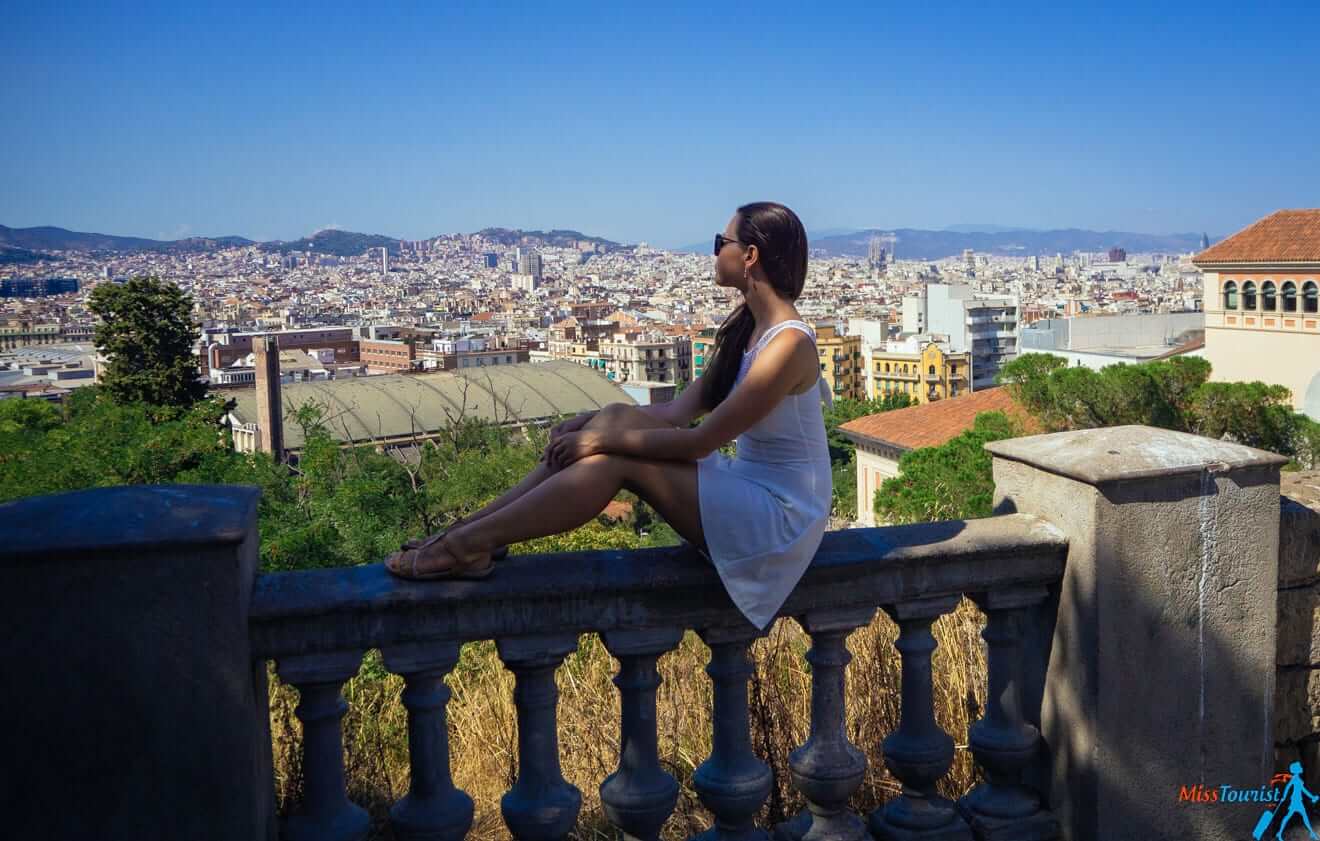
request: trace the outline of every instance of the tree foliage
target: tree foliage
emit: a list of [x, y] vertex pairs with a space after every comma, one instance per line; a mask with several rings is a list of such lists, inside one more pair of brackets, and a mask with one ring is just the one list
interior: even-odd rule
[[199, 379], [193, 344], [197, 335], [197, 326], [192, 317], [193, 300], [175, 285], [152, 277], [135, 277], [124, 283], [102, 283], [95, 288], [88, 299], [88, 307], [100, 319], [95, 331], [95, 344], [106, 361], [99, 378], [106, 392], [119, 404], [143, 403], [155, 406], [189, 406], [205, 397], [206, 387]]
[[[64, 407], [33, 400], [0, 400], [0, 502], [26, 496], [110, 485], [187, 483], [256, 485], [261, 488], [259, 519], [263, 567], [269, 571], [379, 562], [408, 538], [436, 532], [498, 497], [536, 467], [547, 438], [546, 431], [533, 429], [525, 436], [477, 419], [461, 417], [446, 437], [419, 443], [417, 460], [407, 461], [366, 446], [344, 448], [332, 437], [326, 407], [311, 403], [291, 408], [288, 421], [303, 428], [306, 443], [294, 465], [278, 464], [267, 455], [235, 453], [223, 424], [224, 405], [210, 398], [183, 409], [117, 402], [98, 386], [77, 390]], [[599, 520], [568, 533], [533, 540], [513, 548], [520, 553], [676, 544], [679, 537], [660, 521], [652, 522], [645, 511], [633, 522], [615, 525]]]
[[900, 474], [884, 481], [876, 493], [873, 502], [875, 512], [884, 521], [897, 524], [944, 519], [957, 519], [987, 516], [991, 513], [994, 487], [991, 471], [991, 456], [983, 447], [988, 442], [1021, 435], [1020, 426], [1003, 412], [985, 412], [977, 415], [972, 429], [939, 446], [917, 449], [903, 455], [899, 462]]
[[1114, 364], [1097, 371], [1081, 367], [1065, 367], [1063, 359], [1047, 354], [1026, 354], [1003, 366], [997, 380], [1006, 384], [1018, 402], [1039, 421], [1047, 432], [1132, 424], [1141, 424], [1227, 440], [1284, 454], [1309, 467], [1317, 464], [1312, 444], [1315, 422], [1292, 410], [1290, 389], [1261, 382], [1209, 382], [1210, 364], [1204, 359], [1189, 357], [1139, 364]]
[[856, 486], [855, 446], [840, 430], [839, 426], [857, 418], [914, 405], [912, 399], [906, 394], [892, 393], [875, 399], [861, 400], [844, 397], [835, 399], [832, 406], [825, 410], [824, 417], [832, 468], [832, 509], [835, 515], [851, 520], [857, 519], [858, 505]]
[[[1050, 354], [1027, 353], [1004, 365], [997, 378], [1046, 432], [1135, 424], [1164, 428], [1227, 440], [1287, 455], [1300, 467], [1320, 467], [1320, 424], [1292, 410], [1289, 389], [1260, 382], [1240, 383], [1209, 382], [1210, 366], [1206, 360], [1189, 356], [1142, 364], [1115, 364], [1099, 370], [1067, 366], [1065, 359]], [[978, 415], [974, 429], [940, 446], [914, 451], [900, 460], [901, 475], [882, 484], [875, 501], [875, 511], [884, 520], [896, 523], [989, 515], [993, 489], [990, 457], [981, 447], [989, 441], [1018, 434], [1007, 417], [993, 413]]]

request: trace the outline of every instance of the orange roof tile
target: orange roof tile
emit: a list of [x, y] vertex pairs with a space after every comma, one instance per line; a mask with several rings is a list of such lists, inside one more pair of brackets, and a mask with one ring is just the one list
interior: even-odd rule
[[839, 429], [854, 437], [872, 440], [905, 450], [941, 445], [973, 427], [975, 416], [980, 412], [1001, 411], [1018, 421], [1028, 433], [1042, 431], [1037, 423], [1010, 395], [1005, 387], [996, 387], [952, 398], [858, 418], [841, 425]]
[[1233, 263], [1320, 263], [1320, 208], [1277, 211], [1193, 257], [1193, 263], [1198, 265]]

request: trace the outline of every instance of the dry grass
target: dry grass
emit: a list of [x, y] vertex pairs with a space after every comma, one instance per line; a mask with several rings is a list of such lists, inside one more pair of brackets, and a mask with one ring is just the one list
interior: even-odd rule
[[[465, 645], [459, 664], [446, 680], [454, 693], [447, 710], [454, 782], [476, 801], [471, 839], [508, 839], [498, 802], [515, 781], [517, 764], [516, 714], [512, 699], [514, 677], [500, 663], [492, 642]], [[617, 666], [595, 634], [587, 634], [558, 671], [560, 751], [564, 777], [583, 792], [576, 839], [618, 838], [601, 811], [598, 786], [617, 767], [620, 696], [611, 681]], [[787, 755], [807, 739], [810, 703], [809, 638], [794, 621], [781, 619], [751, 650], [756, 671], [748, 690], [753, 748], [774, 770], [776, 784], [758, 823], [765, 827], [794, 815], [805, 804], [789, 782]], [[408, 791], [407, 716], [399, 700], [403, 680], [384, 671], [377, 652], [370, 653], [358, 676], [344, 687], [350, 710], [344, 720], [345, 761], [350, 798], [369, 809], [376, 820], [374, 839], [392, 838], [385, 819], [390, 805]], [[695, 634], [688, 632], [678, 649], [660, 659], [657, 723], [662, 764], [681, 784], [679, 801], [662, 837], [677, 840], [709, 826], [712, 820], [691, 787], [692, 772], [710, 754], [712, 685], [704, 670], [710, 652]], [[868, 773], [852, 803], [862, 813], [893, 797], [899, 785], [882, 764], [881, 741], [898, 726], [900, 662], [893, 645], [898, 628], [881, 612], [875, 621], [850, 636], [847, 709], [849, 738], [869, 757]], [[965, 599], [954, 612], [940, 619], [933, 628], [939, 645], [934, 654], [936, 719], [957, 744], [953, 767], [941, 784], [941, 794], [955, 798], [979, 781], [966, 745], [968, 725], [979, 717], [985, 701], [985, 652], [979, 636], [985, 618]], [[299, 801], [301, 784], [300, 725], [293, 714], [297, 691], [278, 682], [272, 671], [271, 712], [278, 802], [281, 814]]]

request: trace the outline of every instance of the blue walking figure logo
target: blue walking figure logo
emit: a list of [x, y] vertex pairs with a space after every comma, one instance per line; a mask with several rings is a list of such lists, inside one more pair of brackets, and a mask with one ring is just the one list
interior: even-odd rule
[[[1283, 832], [1293, 815], [1300, 815], [1311, 839], [1319, 838], [1312, 828], [1302, 798], [1307, 797], [1314, 804], [1320, 797], [1306, 789], [1301, 779], [1302, 765], [1298, 762], [1292, 762], [1289, 768], [1291, 775], [1283, 791], [1280, 808], [1286, 803], [1287, 810], [1279, 825], [1276, 835], [1277, 841], [1283, 841]], [[1269, 810], [1261, 816], [1254, 838], [1259, 839], [1279, 809]]]

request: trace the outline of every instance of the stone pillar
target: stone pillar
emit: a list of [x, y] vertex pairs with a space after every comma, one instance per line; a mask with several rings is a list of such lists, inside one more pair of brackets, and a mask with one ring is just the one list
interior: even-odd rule
[[1045, 738], [1040, 757], [1028, 769], [1027, 780], [1043, 790], [1069, 841], [1105, 841], [1122, 838], [1191, 838], [1226, 841], [1250, 837], [1264, 806], [1202, 800], [1225, 786], [1257, 791], [1274, 774], [1272, 719], [1279, 522], [1279, 468], [1286, 460], [1272, 453], [1202, 437], [1137, 425], [1019, 438], [986, 445], [994, 457], [997, 512], [1038, 514], [1064, 530], [1070, 543], [1065, 575], [1042, 612], [1051, 620], [1024, 629], [1024, 713]]
[[7, 664], [0, 716], [7, 724], [4, 740], [4, 837], [55, 839], [273, 839], [276, 833], [265, 663], [251, 661], [248, 615], [257, 563], [256, 488], [176, 485], [105, 488], [24, 499], [0, 505], [0, 659]]

